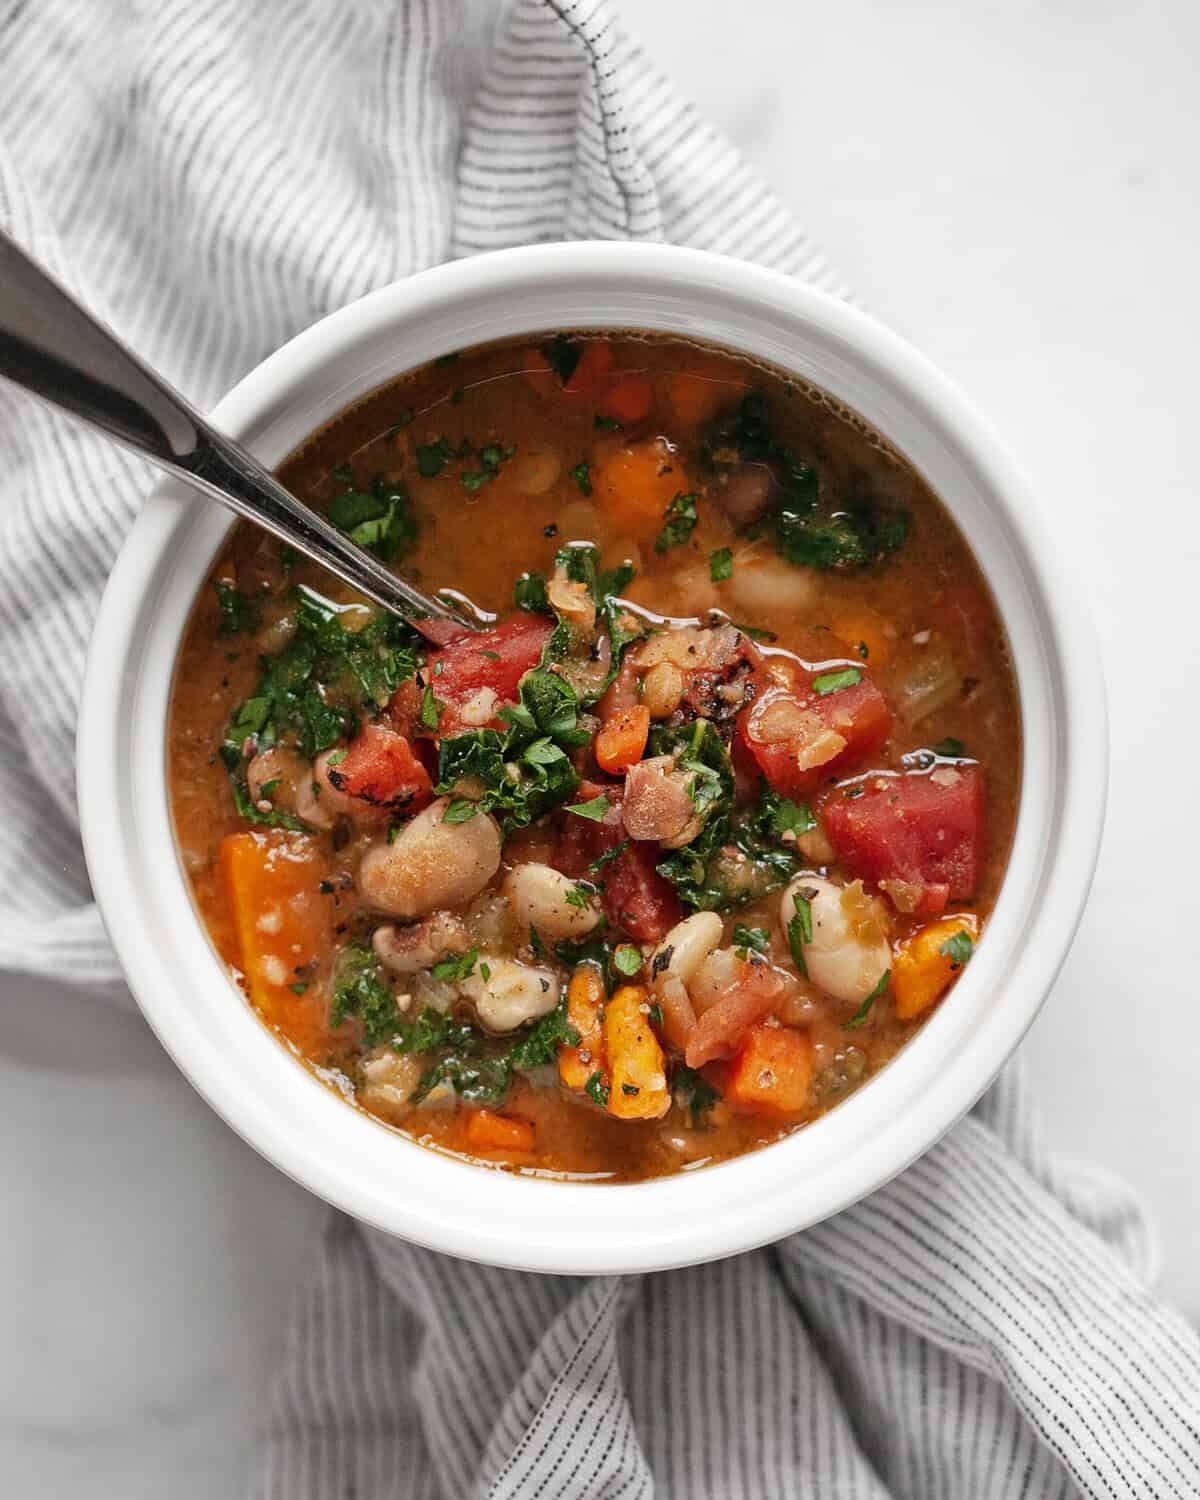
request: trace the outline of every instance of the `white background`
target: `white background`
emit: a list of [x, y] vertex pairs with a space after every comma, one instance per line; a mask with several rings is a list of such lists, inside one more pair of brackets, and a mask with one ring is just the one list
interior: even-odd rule
[[[964, 386], [1028, 469], [1090, 594], [1108, 673], [1112, 726], [1112, 783], [1108, 829], [1095, 893], [1064, 976], [1024, 1049], [1055, 1144], [1118, 1170], [1138, 1184], [1162, 1229], [1165, 1295], [1200, 1317], [1200, 1199], [1195, 1184], [1200, 1098], [1195, 858], [1200, 526], [1196, 480], [1200, 346], [1200, 202], [1195, 175], [1200, 132], [1200, 9], [1188, 0], [843, 0], [824, 6], [787, 0], [627, 0], [627, 12], [658, 61], [782, 192], [868, 307], [920, 346]], [[0, 985], [0, 1472], [11, 1496], [227, 1497], [239, 1493], [247, 1442], [278, 1346], [287, 1302], [309, 1262], [322, 1208], [258, 1159], [193, 1096], [139, 1020], [22, 980]]]

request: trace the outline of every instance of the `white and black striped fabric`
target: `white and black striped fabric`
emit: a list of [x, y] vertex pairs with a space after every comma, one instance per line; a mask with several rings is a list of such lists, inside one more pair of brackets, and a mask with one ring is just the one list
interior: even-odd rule
[[[943, 1143], [864, 1205], [762, 1252], [692, 1270], [626, 1279], [533, 1277], [451, 1261], [332, 1216], [290, 1337], [285, 1365], [265, 1419], [252, 1492], [270, 1500], [646, 1497], [765, 1500], [1056, 1500], [1079, 1496], [1179, 1500], [1200, 1495], [1200, 1344], [1147, 1290], [1154, 1257], [1138, 1209], [1118, 1184], [1049, 1160], [1011, 1073]], [[585, 236], [667, 239], [753, 258], [844, 293], [777, 201], [624, 37], [608, 0], [520, 0], [502, 12], [487, 0], [159, 0], [155, 3], [0, 2], [0, 220], [192, 397], [205, 404], [300, 327], [372, 288], [443, 258], [522, 242]], [[119, 974], [87, 892], [73, 801], [74, 722], [85, 644], [103, 579], [152, 476], [139, 464], [0, 387], [0, 966], [60, 975], [118, 994]]]

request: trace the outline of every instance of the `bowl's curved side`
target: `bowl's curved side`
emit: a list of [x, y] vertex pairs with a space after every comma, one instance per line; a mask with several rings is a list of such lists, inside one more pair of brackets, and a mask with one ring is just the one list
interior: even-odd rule
[[273, 464], [343, 407], [399, 372], [466, 344], [563, 327], [644, 327], [711, 339], [792, 369], [861, 413], [902, 450], [953, 512], [984, 568], [1010, 632], [1026, 737], [1022, 798], [1012, 857], [987, 938], [950, 998], [892, 1064], [829, 1115], [776, 1145], [704, 1171], [627, 1187], [545, 1182], [484, 1170], [424, 1149], [350, 1107], [294, 1061], [237, 996], [195, 916], [174, 843], [167, 796], [164, 733], [175, 654], [196, 591], [229, 526], [220, 512], [171, 482], [156, 489], [126, 542], [102, 600], [90, 653], [80, 715], [78, 790], [87, 861], [102, 914], [136, 997], [161, 1040], [200, 1092], [256, 1148], [303, 1184], [365, 1221], [437, 1249], [507, 1266], [574, 1273], [651, 1270], [735, 1253], [818, 1221], [876, 1188], [927, 1148], [978, 1098], [1032, 1022], [1071, 943], [1098, 854], [1106, 784], [1105, 704], [1096, 648], [1076, 583], [1047, 535], [1035, 500], [969, 402], [919, 354], [861, 313], [777, 274], [708, 254], [669, 247], [590, 243], [533, 247], [446, 265], [372, 294], [304, 332], [246, 377], [217, 407], [213, 419]]

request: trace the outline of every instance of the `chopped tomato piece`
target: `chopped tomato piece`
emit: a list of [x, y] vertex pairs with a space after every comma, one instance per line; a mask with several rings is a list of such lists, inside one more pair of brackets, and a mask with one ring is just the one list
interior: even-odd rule
[[646, 705], [636, 704], [615, 714], [604, 723], [595, 739], [594, 752], [601, 769], [610, 774], [621, 774], [640, 760], [647, 744], [650, 724], [650, 713]]
[[598, 404], [600, 413], [626, 425], [632, 425], [646, 418], [653, 407], [654, 393], [650, 379], [643, 375], [631, 375], [619, 379], [601, 398]]
[[500, 705], [517, 701], [520, 678], [537, 664], [547, 638], [555, 626], [544, 616], [521, 615], [489, 630], [475, 633], [429, 654], [421, 676], [431, 690], [440, 712], [437, 730], [422, 721], [423, 688], [411, 679], [399, 688], [388, 709], [393, 723], [410, 735], [455, 734], [469, 728], [502, 727], [495, 711]]
[[731, 1056], [749, 1028], [762, 1019], [795, 987], [789, 975], [765, 963], [742, 962], [736, 980], [718, 1000], [701, 1014], [687, 1042], [684, 1056], [689, 1067], [698, 1068], [715, 1059]]
[[432, 783], [429, 772], [415, 754], [408, 738], [381, 725], [367, 725], [359, 734], [339, 761], [330, 758], [328, 773], [330, 781], [335, 788], [349, 796], [363, 799], [373, 806], [415, 812], [432, 800]]
[[876, 685], [859, 672], [857, 680], [824, 692], [816, 690], [838, 674], [837, 668], [808, 674], [808, 680], [796, 683], [796, 687], [768, 686], [740, 713], [738, 725], [740, 736], [773, 789], [786, 796], [809, 792], [827, 777], [874, 754], [882, 746], [890, 730], [891, 716], [886, 702]]
[[662, 857], [661, 847], [654, 843], [637, 842], [628, 844], [600, 873], [605, 882], [605, 906], [609, 921], [640, 943], [659, 941], [682, 917], [682, 909], [675, 888], [657, 872], [656, 866]]
[[[682, 910], [675, 888], [656, 871], [663, 854], [658, 843], [627, 841], [621, 818], [622, 788], [618, 784], [583, 781], [575, 794], [580, 804], [604, 794], [611, 802], [607, 815], [599, 822], [566, 812], [561, 814], [560, 837], [552, 862], [557, 869], [576, 878], [588, 877], [604, 882], [604, 904], [609, 923], [639, 942], [657, 942], [681, 919]], [[620, 851], [595, 871], [589, 868], [592, 862], [622, 846]]]
[[813, 1070], [813, 1047], [808, 1035], [790, 1027], [759, 1023], [748, 1031], [726, 1074], [724, 1097], [735, 1108], [756, 1112], [795, 1114], [807, 1109]]
[[847, 796], [844, 789], [833, 790], [822, 802], [821, 821], [841, 863], [851, 875], [874, 882], [901, 881], [921, 889], [922, 896], [915, 908], [921, 915], [937, 915], [949, 900], [964, 900], [972, 897], [982, 869], [985, 851], [985, 788], [982, 768], [973, 764], [938, 767], [933, 771], [867, 777], [860, 795]]

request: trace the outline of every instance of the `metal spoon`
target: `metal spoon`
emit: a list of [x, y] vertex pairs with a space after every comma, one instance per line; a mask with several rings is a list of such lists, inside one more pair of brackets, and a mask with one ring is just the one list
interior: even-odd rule
[[430, 640], [440, 645], [466, 627], [477, 630], [481, 624], [464, 601], [434, 599], [393, 574], [378, 560], [289, 493], [243, 446], [212, 428], [194, 408], [0, 230], [0, 374], [39, 397], [88, 423], [297, 549], [382, 606], [405, 617]]

